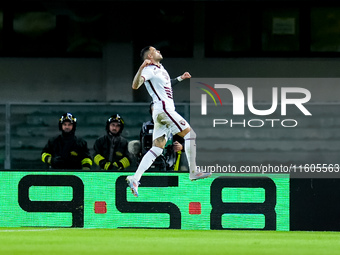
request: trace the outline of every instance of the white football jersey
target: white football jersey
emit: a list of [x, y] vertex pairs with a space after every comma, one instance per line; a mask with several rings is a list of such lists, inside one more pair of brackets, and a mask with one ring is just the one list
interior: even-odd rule
[[144, 79], [144, 83], [148, 92], [152, 98], [155, 108], [161, 106], [164, 108], [171, 110], [175, 110], [173, 98], [173, 94], [170, 77], [168, 73], [162, 65], [158, 66], [154, 65], [149, 65], [143, 69], [141, 75]]

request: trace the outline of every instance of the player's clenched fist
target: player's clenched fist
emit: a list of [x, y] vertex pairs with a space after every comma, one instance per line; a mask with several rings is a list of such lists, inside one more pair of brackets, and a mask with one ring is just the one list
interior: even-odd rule
[[181, 77], [183, 80], [186, 79], [191, 78], [191, 76], [189, 72], [185, 72]]
[[153, 63], [152, 62], [152, 61], [148, 59], [144, 60], [144, 61], [141, 66], [141, 68], [143, 68]]

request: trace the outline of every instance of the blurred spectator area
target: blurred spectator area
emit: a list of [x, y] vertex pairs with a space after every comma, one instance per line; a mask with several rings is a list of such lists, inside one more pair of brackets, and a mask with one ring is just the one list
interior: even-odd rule
[[[207, 123], [202, 116], [196, 116], [189, 110], [189, 104], [181, 103], [176, 105], [177, 111], [189, 121], [197, 134], [197, 162], [201, 165], [215, 163], [227, 162], [232, 165], [257, 165], [263, 163], [279, 164], [294, 163], [298, 164], [315, 163], [337, 164], [340, 153], [340, 135], [338, 128], [340, 124], [339, 103], [309, 104], [308, 108], [313, 114], [312, 119], [307, 116], [302, 118], [297, 109], [296, 117], [299, 121], [299, 125], [294, 128], [272, 127], [268, 124], [261, 128], [241, 127], [241, 125], [231, 128], [226, 125], [220, 125], [214, 129], [207, 127]], [[125, 126], [123, 134], [129, 141], [139, 139], [139, 133], [143, 122], [150, 120], [149, 103], [50, 103], [20, 104], [12, 104], [0, 105], [0, 169], [47, 169], [41, 161], [41, 151], [49, 138], [59, 134], [58, 123], [60, 116], [66, 112], [71, 112], [77, 119], [77, 128], [76, 135], [83, 138], [88, 142], [88, 146], [92, 154], [94, 141], [105, 133], [106, 119], [115, 113], [119, 113], [125, 120]], [[246, 114], [243, 118], [247, 120], [255, 117]], [[272, 116], [269, 118], [280, 119], [280, 116]], [[217, 112], [216, 119], [221, 117]], [[190, 108], [199, 106], [191, 105]], [[294, 114], [290, 118], [295, 118]]]
[[[60, 134], [58, 127], [58, 122], [61, 115], [66, 112], [72, 113], [77, 119], [77, 126], [76, 135], [85, 139], [92, 154], [95, 140], [106, 133], [105, 129], [106, 121], [112, 114], [119, 113], [125, 121], [125, 127], [122, 135], [130, 141], [132, 140], [139, 139], [139, 133], [143, 122], [150, 120], [149, 107], [149, 103], [71, 103], [36, 103], [37, 104], [12, 104], [0, 105], [0, 169], [46, 169], [46, 167], [41, 161], [41, 152], [49, 138]], [[177, 108], [179, 112], [184, 115], [186, 111], [186, 106], [179, 104]]]

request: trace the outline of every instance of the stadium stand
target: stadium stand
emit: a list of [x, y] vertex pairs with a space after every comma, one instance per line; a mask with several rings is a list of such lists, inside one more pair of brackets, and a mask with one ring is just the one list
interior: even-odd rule
[[[85, 139], [92, 154], [93, 145], [96, 139], [105, 133], [105, 127], [106, 119], [114, 113], [119, 112], [124, 118], [126, 125], [123, 134], [129, 141], [139, 139], [139, 134], [142, 123], [150, 119], [148, 110], [150, 103], [77, 103], [43, 104], [14, 104], [10, 105], [10, 123], [8, 132], [6, 129], [6, 106], [2, 105], [0, 107], [1, 122], [0, 123], [0, 133], [1, 137], [0, 142], [0, 168], [5, 169], [6, 153], [6, 146], [9, 146], [10, 156], [9, 161], [10, 169], [47, 169], [41, 160], [41, 152], [48, 139], [52, 136], [59, 134], [58, 125], [59, 117], [65, 112], [71, 112], [77, 119], [77, 128], [76, 135]], [[179, 105], [178, 109], [184, 109], [186, 105]], [[6, 132], [10, 135], [6, 137]]]
[[[225, 152], [223, 160], [235, 166], [268, 163], [274, 164], [337, 163], [340, 152], [340, 134], [338, 130], [340, 123], [340, 114], [338, 110], [339, 104], [312, 104], [307, 107], [314, 116], [302, 116], [298, 109], [290, 111], [290, 115], [286, 119], [297, 119], [298, 125], [294, 128], [286, 128], [281, 126], [280, 122], [275, 122], [276, 128], [271, 128], [271, 122], [266, 122], [262, 128], [249, 127], [246, 122], [246, 128], [239, 124], [231, 128], [230, 123], [226, 125], [217, 125], [215, 129], [207, 128], [205, 120], [199, 116], [192, 116], [188, 119], [189, 105], [184, 103], [177, 105], [178, 111], [190, 121], [198, 135], [198, 164], [203, 164], [219, 163], [221, 150]], [[148, 103], [114, 103], [110, 104], [92, 103], [78, 103], [42, 104], [10, 104], [10, 116], [6, 117], [6, 105], [0, 105], [0, 168], [4, 169], [9, 165], [11, 169], [47, 169], [40, 159], [41, 151], [50, 136], [57, 135], [59, 131], [57, 127], [58, 119], [62, 113], [68, 111], [73, 113], [78, 118], [78, 125], [76, 135], [85, 139], [91, 151], [96, 138], [103, 134], [106, 118], [114, 112], [118, 112], [125, 118], [126, 126], [123, 134], [129, 141], [139, 139], [139, 134], [142, 123], [150, 119], [148, 111]], [[280, 114], [272, 116], [255, 117], [249, 113], [244, 116], [236, 118], [230, 114], [226, 119], [239, 122], [243, 119], [284, 119]], [[5, 164], [6, 158], [6, 146], [10, 146], [8, 150], [10, 163]], [[9, 130], [6, 130], [6, 118], [10, 119]], [[221, 114], [215, 112], [217, 118], [221, 118]], [[213, 118], [213, 111], [208, 115]], [[260, 125], [254, 121], [252, 125]]]

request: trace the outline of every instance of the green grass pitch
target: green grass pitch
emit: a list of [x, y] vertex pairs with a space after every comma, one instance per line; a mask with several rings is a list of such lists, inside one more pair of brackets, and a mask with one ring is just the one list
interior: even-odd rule
[[319, 254], [340, 254], [340, 233], [336, 232], [285, 232], [263, 231], [195, 230], [137, 229], [80, 229], [58, 228], [51, 229], [47, 228], [0, 228], [0, 254], [12, 255], [23, 254], [92, 254], [133, 254], [137, 255], [146, 254], [150, 255], [155, 254], [161, 255], [170, 254], [207, 254], [211, 255], [220, 254], [286, 254]]

